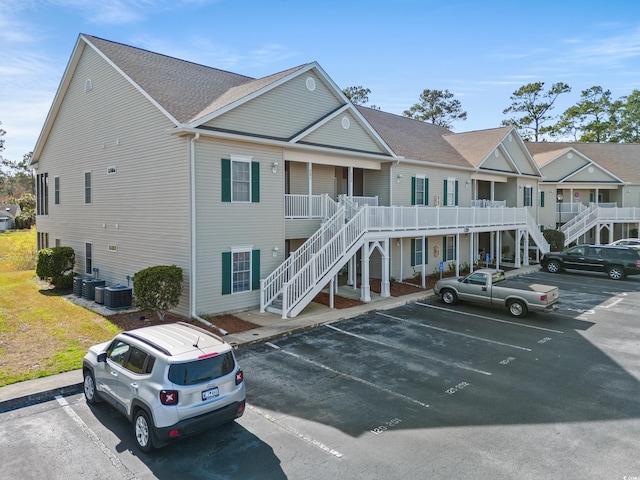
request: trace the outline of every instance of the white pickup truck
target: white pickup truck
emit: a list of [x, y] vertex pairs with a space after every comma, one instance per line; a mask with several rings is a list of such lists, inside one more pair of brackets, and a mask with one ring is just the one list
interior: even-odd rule
[[528, 284], [507, 280], [504, 270], [490, 269], [480, 269], [464, 277], [456, 278], [446, 278], [438, 281], [434, 289], [435, 294], [440, 296], [443, 302], [450, 305], [462, 300], [489, 305], [497, 305], [506, 307], [511, 315], [515, 317], [523, 317], [530, 311], [542, 311], [550, 309], [559, 300], [559, 291], [558, 287], [532, 283]]

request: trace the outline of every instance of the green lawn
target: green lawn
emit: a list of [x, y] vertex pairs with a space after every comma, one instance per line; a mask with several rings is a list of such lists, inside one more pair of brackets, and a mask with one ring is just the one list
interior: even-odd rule
[[0, 233], [0, 386], [81, 368], [81, 360], [89, 346], [108, 340], [118, 331], [108, 320], [96, 313], [78, 306], [62, 298], [62, 293], [52, 290], [48, 283], [39, 281], [35, 274], [35, 231], [19, 231]]

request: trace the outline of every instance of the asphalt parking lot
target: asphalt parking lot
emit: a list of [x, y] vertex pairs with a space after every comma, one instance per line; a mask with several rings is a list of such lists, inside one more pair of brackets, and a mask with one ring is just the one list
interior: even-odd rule
[[[87, 463], [83, 475], [98, 478], [108, 471], [125, 478], [436, 478], [441, 479], [640, 478], [637, 441], [640, 436], [640, 338], [638, 331], [640, 300], [640, 278], [612, 281], [603, 276], [537, 272], [518, 277], [518, 281], [559, 285], [562, 301], [554, 313], [531, 314], [523, 319], [513, 319], [504, 311], [462, 303], [448, 308], [436, 298], [386, 311], [372, 313], [239, 350], [237, 355], [246, 375], [248, 407], [244, 417], [210, 435], [199, 435], [146, 456], [136, 450], [129, 423], [103, 404], [91, 410], [78, 395], [0, 415], [0, 441], [5, 473], [20, 476], [19, 462], [8, 460], [40, 451], [36, 442], [23, 439], [24, 428], [45, 430], [47, 439], [61, 448], [47, 449], [48, 466], [55, 465], [56, 458]], [[45, 477], [59, 476], [59, 468], [48, 474], [46, 461], [41, 467]], [[66, 478], [74, 478], [73, 470], [68, 466]], [[87, 430], [96, 436], [88, 443]]]

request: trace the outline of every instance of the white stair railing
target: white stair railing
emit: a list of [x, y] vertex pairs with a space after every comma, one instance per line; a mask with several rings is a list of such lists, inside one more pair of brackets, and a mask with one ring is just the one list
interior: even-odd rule
[[[356, 211], [348, 198], [342, 199], [339, 212], [275, 271], [261, 283], [261, 312], [277, 297], [282, 295], [281, 318], [297, 315], [346, 263], [361, 246], [367, 233], [400, 232], [405, 236], [408, 231], [422, 232], [435, 231], [450, 233], [463, 233], [474, 227], [489, 228], [503, 226], [527, 229], [537, 246], [545, 252], [549, 252], [549, 246], [526, 208], [484, 208], [404, 206], [380, 207], [363, 206]], [[354, 216], [345, 224], [344, 220], [350, 210]]]
[[300, 271], [321, 248], [330, 239], [343, 227], [345, 220], [345, 207], [341, 206], [332, 217], [321, 225], [320, 229], [315, 232], [307, 241], [294, 252], [277, 268], [268, 276], [261, 281], [260, 311], [264, 312], [267, 305], [270, 305], [282, 290], [284, 283]]
[[635, 222], [640, 221], [640, 208], [636, 207], [603, 207], [593, 203], [589, 208], [576, 217], [577, 221], [572, 221], [570, 226], [569, 222], [560, 228], [565, 234], [565, 247], [592, 228], [599, 224], [610, 222], [610, 223]]

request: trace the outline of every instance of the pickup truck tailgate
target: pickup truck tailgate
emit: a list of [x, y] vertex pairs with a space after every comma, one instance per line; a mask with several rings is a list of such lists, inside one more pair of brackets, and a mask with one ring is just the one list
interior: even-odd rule
[[502, 282], [500, 286], [517, 289], [523, 290], [527, 290], [547, 295], [547, 303], [554, 303], [559, 297], [559, 291], [558, 287], [540, 284], [532, 283], [529, 284], [517, 281], [513, 281], [507, 280], [506, 282]]

